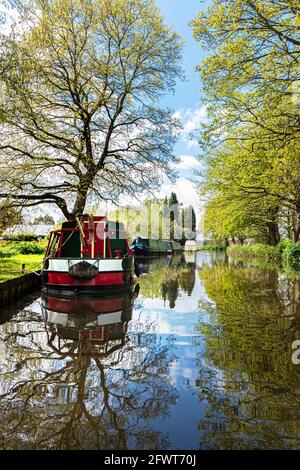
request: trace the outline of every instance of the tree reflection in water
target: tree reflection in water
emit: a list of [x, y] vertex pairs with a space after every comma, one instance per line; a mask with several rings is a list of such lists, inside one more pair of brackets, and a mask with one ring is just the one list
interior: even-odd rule
[[176, 255], [169, 258], [145, 259], [138, 263], [138, 273], [147, 273], [147, 276], [139, 278], [143, 294], [148, 298], [161, 298], [168, 302], [170, 308], [174, 309], [176, 305], [176, 302], [181, 292], [185, 293], [189, 296], [191, 296], [195, 285], [195, 259], [193, 256], [187, 257], [187, 255]]
[[183, 257], [146, 261], [140, 268], [148, 275], [140, 277], [141, 295], [136, 301], [129, 295], [95, 301], [71, 303], [55, 297], [40, 299], [25, 308], [19, 305], [17, 315], [12, 311], [0, 317], [5, 323], [0, 326], [0, 403], [1, 407], [0, 448], [73, 449], [158, 449], [190, 447], [208, 449], [253, 449], [300, 448], [300, 367], [292, 364], [292, 342], [300, 337], [300, 274], [288, 274], [277, 269], [228, 260], [223, 254], [198, 254], [197, 260], [184, 261]]
[[294, 340], [300, 338], [300, 280], [294, 277], [291, 279], [271, 268], [266, 269], [246, 266], [242, 263], [237, 266], [218, 263], [210, 267], [205, 265], [198, 272], [209, 299], [200, 301], [200, 310], [208, 315], [202, 313], [196, 330], [204, 336], [206, 344], [204, 355], [198, 358], [200, 400], [207, 402], [205, 416], [198, 425], [201, 432], [201, 447], [211, 449], [296, 448], [300, 446], [300, 367], [292, 364], [291, 358], [292, 350], [291, 345]]
[[[166, 345], [146, 333], [154, 329], [150, 321], [142, 325], [143, 329], [139, 332], [139, 323], [132, 322], [130, 335], [127, 328], [131, 319], [134, 299], [127, 295], [97, 301], [73, 302], [53, 297], [39, 299], [0, 328], [0, 348], [1, 364], [0, 368], [1, 440], [1, 449], [126, 449], [130, 448], [145, 449], [163, 449], [169, 447], [168, 436], [151, 429], [151, 422], [156, 416], [168, 416], [170, 405], [176, 402], [177, 391], [171, 384], [168, 371], [174, 359], [171, 343]], [[42, 308], [43, 320], [38, 312]]]

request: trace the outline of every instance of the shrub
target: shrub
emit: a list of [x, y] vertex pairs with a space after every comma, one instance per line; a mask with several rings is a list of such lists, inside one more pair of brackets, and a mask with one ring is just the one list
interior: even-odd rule
[[225, 251], [226, 249], [225, 243], [224, 241], [216, 240], [207, 240], [203, 243], [202, 250], [207, 251]]
[[12, 241], [27, 241], [29, 242], [34, 241], [38, 241], [38, 237], [34, 234], [14, 234], [16, 235], [11, 235], [5, 236], [5, 240]]
[[283, 255], [287, 247], [290, 247], [288, 246], [293, 245], [293, 242], [290, 240], [281, 240], [276, 247], [276, 249], [281, 256]]
[[17, 250], [13, 248], [3, 247], [4, 248], [0, 248], [0, 258], [10, 258], [16, 255], [17, 254]]
[[300, 242], [296, 243], [294, 243], [290, 242], [285, 248], [283, 252], [283, 258], [286, 263], [290, 265], [300, 265]]
[[259, 244], [248, 246], [233, 246], [229, 247], [227, 251], [229, 255], [233, 256], [262, 258], [275, 261], [282, 261], [288, 265], [295, 267], [300, 265], [300, 242], [295, 243], [290, 240], [282, 240], [276, 247], [265, 245]]
[[43, 243], [35, 242], [23, 242], [16, 245], [16, 249], [18, 253], [26, 255], [27, 254], [43, 254], [45, 251], [45, 246]]
[[253, 257], [262, 258], [270, 260], [280, 260], [280, 253], [278, 252], [276, 247], [261, 244], [252, 245], [248, 246], [249, 245], [237, 246], [239, 245], [229, 247], [227, 250], [228, 254], [232, 256]]

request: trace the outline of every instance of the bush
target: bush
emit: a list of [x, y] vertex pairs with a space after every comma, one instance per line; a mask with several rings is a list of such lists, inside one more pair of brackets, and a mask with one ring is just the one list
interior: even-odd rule
[[234, 256], [247, 257], [252, 258], [262, 258], [275, 261], [282, 261], [286, 264], [295, 267], [300, 265], [300, 242], [295, 243], [290, 240], [282, 240], [276, 247], [265, 245], [259, 244], [248, 246], [233, 246], [229, 247], [227, 251], [229, 255]]
[[226, 249], [225, 243], [224, 241], [210, 240], [206, 240], [203, 244], [202, 248], [200, 248], [204, 251], [225, 251]]
[[25, 255], [30, 254], [43, 254], [45, 251], [45, 245], [41, 243], [37, 242], [23, 242], [16, 245], [15, 248], [16, 249], [18, 253]]
[[10, 241], [25, 241], [23, 242], [27, 241], [29, 242], [34, 241], [38, 241], [38, 237], [34, 234], [21, 234], [17, 235], [17, 234], [15, 235], [11, 235], [5, 236], [5, 240]]
[[283, 240], [281, 241], [280, 241], [276, 247], [276, 248], [278, 252], [281, 256], [283, 255], [287, 247], [290, 247], [288, 246], [293, 245], [293, 242], [290, 240]]
[[0, 258], [11, 258], [17, 254], [17, 250], [13, 248], [3, 247], [4, 248], [0, 248]]
[[287, 264], [295, 266], [296, 265], [300, 265], [300, 242], [296, 243], [289, 242], [286, 246], [283, 252], [283, 258], [284, 260]]
[[280, 260], [280, 254], [277, 249], [277, 247], [266, 245], [261, 244], [252, 245], [248, 246], [249, 245], [237, 246], [239, 245], [229, 247], [227, 250], [228, 254], [232, 256], [239, 256], [252, 258], [253, 257], [262, 258], [270, 260]]

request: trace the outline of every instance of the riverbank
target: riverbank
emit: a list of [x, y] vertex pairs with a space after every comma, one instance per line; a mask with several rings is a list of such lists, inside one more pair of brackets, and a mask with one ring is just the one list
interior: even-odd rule
[[26, 294], [32, 292], [36, 288], [41, 285], [41, 271], [24, 274], [18, 277], [15, 274], [15, 277], [4, 281], [0, 281], [0, 306], [4, 305], [16, 300]]
[[16, 255], [11, 258], [0, 258], [0, 283], [15, 278], [17, 278], [23, 275], [22, 267], [26, 267], [24, 268], [25, 273], [39, 271], [41, 268], [43, 257], [43, 255], [34, 255]]
[[41, 267], [45, 251], [46, 245], [45, 241], [4, 241], [0, 241], [0, 283], [19, 277], [27, 273], [38, 271], [42, 268]]
[[278, 263], [289, 265], [295, 267], [300, 267], [300, 243], [294, 243], [285, 239], [276, 246], [270, 246], [261, 244], [249, 245], [234, 245], [227, 248], [227, 254], [232, 257], [249, 258], [257, 258]]

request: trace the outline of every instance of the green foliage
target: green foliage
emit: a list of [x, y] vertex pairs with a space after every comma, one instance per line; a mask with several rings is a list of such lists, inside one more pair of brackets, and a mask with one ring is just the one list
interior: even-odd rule
[[2, 257], [0, 253], [0, 257], [4, 258], [5, 257], [13, 257], [17, 255], [27, 255], [31, 254], [36, 255], [38, 254], [41, 255], [45, 253], [47, 241], [39, 242], [34, 241], [30, 242], [25, 241], [23, 242], [3, 242], [0, 246], [0, 252], [2, 255]]
[[33, 234], [27, 233], [29, 234], [19, 234], [9, 235], [5, 237], [5, 240], [13, 242], [23, 241], [25, 242], [29, 242], [38, 241], [38, 237], [35, 234], [31, 233]]
[[233, 256], [241, 257], [258, 258], [263, 258], [267, 260], [272, 260], [278, 262], [282, 261], [283, 263], [288, 265], [292, 267], [300, 266], [300, 243], [294, 243], [289, 240], [283, 240], [275, 247], [270, 246], [261, 244], [240, 246], [237, 245], [228, 247], [227, 251], [228, 255]]
[[42, 216], [42, 215], [36, 218], [35, 218], [33, 223], [36, 225], [41, 224], [51, 225], [55, 225], [55, 222], [52, 216], [47, 214], [47, 215]]
[[13, 248], [3, 246], [5, 247], [0, 247], [0, 258], [11, 258], [17, 254], [17, 250]]
[[26, 255], [29, 254], [41, 254], [45, 253], [45, 245], [44, 243], [34, 242], [23, 242], [16, 245], [15, 244], [15, 249], [16, 249], [18, 253]]
[[226, 247], [224, 241], [220, 240], [208, 240], [204, 242], [202, 249], [204, 251], [225, 251], [226, 249]]
[[132, 195], [144, 190], [152, 193], [162, 182], [162, 173], [174, 177], [173, 165], [176, 161], [173, 149], [180, 123], [172, 117], [173, 111], [161, 106], [160, 98], [164, 93], [173, 89], [177, 80], [181, 78], [182, 40], [165, 22], [154, 0], [34, 0], [29, 4], [30, 18], [18, 27], [21, 37], [13, 31], [0, 37], [0, 83], [1, 87], [0, 116], [4, 128], [0, 145], [1, 187], [0, 197], [10, 197], [15, 203], [28, 207], [46, 203], [56, 205], [68, 220], [74, 220], [76, 213], [83, 213], [88, 200], [115, 200], [124, 193]]
[[119, 220], [125, 224], [129, 239], [133, 240], [137, 235], [141, 235], [147, 238], [162, 239], [173, 239], [177, 240], [183, 245], [187, 239], [194, 239], [196, 228], [196, 215], [193, 206], [183, 207], [174, 192], [168, 199], [167, 195], [164, 200], [151, 199], [147, 199], [138, 206], [128, 206], [119, 210], [110, 212], [109, 216], [113, 220]]
[[283, 252], [283, 258], [286, 263], [292, 266], [300, 266], [300, 242], [296, 243], [291, 243], [287, 244]]
[[254, 257], [263, 258], [271, 260], [280, 260], [280, 254], [276, 247], [260, 244], [245, 246], [239, 246], [237, 245], [228, 247], [227, 250], [228, 255], [233, 256], [250, 257], [248, 258]]
[[293, 242], [290, 240], [281, 240], [276, 247], [277, 252], [282, 256], [285, 251], [287, 250], [290, 245], [293, 245]]
[[0, 232], [4, 231], [7, 228], [13, 226], [13, 225], [22, 223], [22, 217], [19, 210], [17, 210], [14, 208], [10, 206], [10, 202], [8, 198], [5, 202], [1, 203], [0, 204]]
[[217, 237], [233, 237], [260, 238], [271, 245], [276, 245], [280, 239], [279, 226], [294, 236], [294, 241], [298, 241], [300, 233], [300, 140], [298, 63], [300, 39], [299, 34], [299, 7], [297, 2], [285, 0], [281, 2], [253, 0], [214, 0], [199, 15], [193, 23], [194, 36], [209, 53], [200, 68], [205, 94], [205, 101], [209, 119], [202, 127], [200, 139], [204, 163], [199, 193], [206, 203], [206, 231]]

